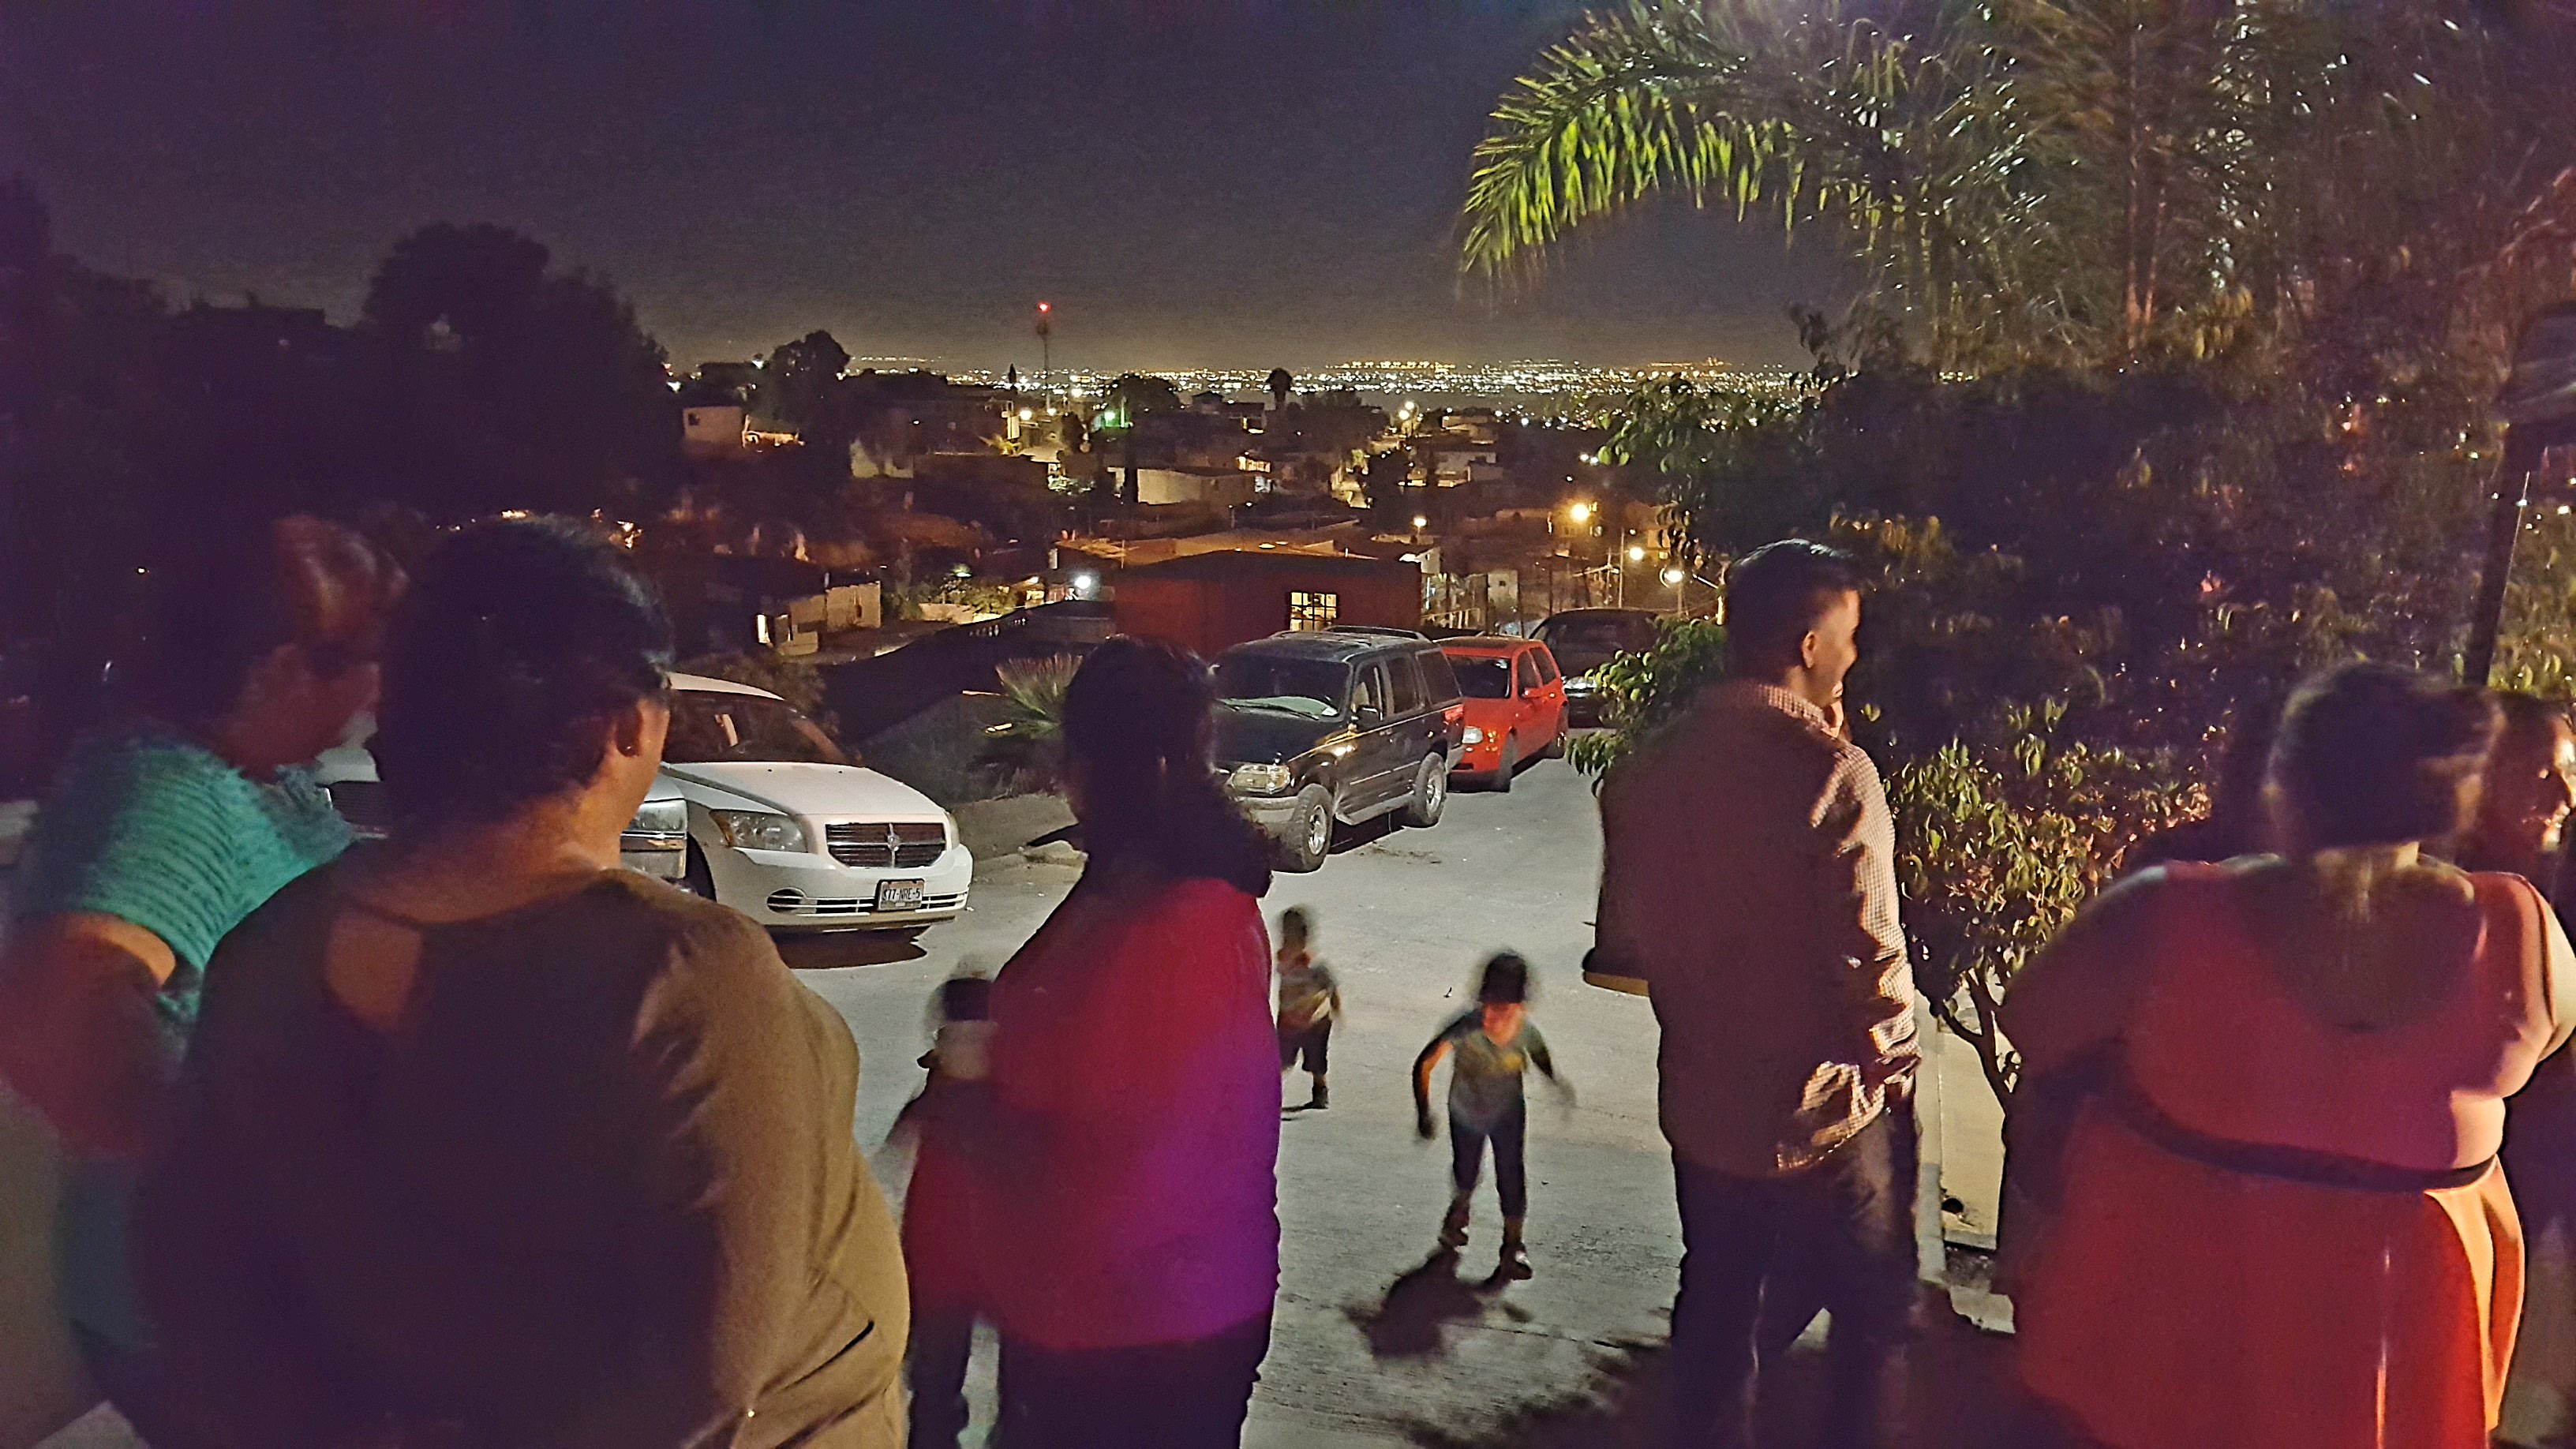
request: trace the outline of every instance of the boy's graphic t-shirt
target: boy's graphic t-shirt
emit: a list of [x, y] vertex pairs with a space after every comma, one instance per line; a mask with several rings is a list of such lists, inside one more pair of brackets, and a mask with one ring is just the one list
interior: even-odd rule
[[1337, 988], [1333, 974], [1327, 966], [1302, 953], [1282, 960], [1277, 969], [1277, 1020], [1280, 1030], [1294, 1032], [1309, 1030], [1330, 1018], [1332, 997]]
[[1525, 1016], [1511, 1038], [1499, 1044], [1484, 1031], [1481, 1007], [1464, 1012], [1444, 1029], [1439, 1039], [1449, 1045], [1452, 1069], [1448, 1103], [1451, 1116], [1477, 1124], [1493, 1124], [1524, 1106], [1523, 1074], [1532, 1063], [1552, 1073], [1552, 1065], [1543, 1036]]

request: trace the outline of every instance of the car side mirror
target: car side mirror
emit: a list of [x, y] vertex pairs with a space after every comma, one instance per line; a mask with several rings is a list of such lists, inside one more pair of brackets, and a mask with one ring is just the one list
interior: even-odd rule
[[1356, 722], [1365, 725], [1372, 725], [1383, 721], [1383, 714], [1377, 707], [1367, 704], [1362, 704], [1355, 707], [1353, 717]]

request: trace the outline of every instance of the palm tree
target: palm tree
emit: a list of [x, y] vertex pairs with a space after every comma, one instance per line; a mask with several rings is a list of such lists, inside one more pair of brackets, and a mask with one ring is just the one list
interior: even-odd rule
[[2298, 291], [2295, 263], [2269, 241], [2295, 221], [2323, 139], [2369, 128], [2438, 128], [2437, 104], [2475, 104], [2476, 81], [2442, 59], [2479, 43], [2412, 0], [2393, 0], [2350, 17], [2290, 0], [1983, 0], [1902, 29], [1824, 6], [1787, 13], [1754, 0], [1631, 0], [1587, 18], [1505, 93], [1475, 154], [1462, 251], [1466, 268], [1496, 276], [1518, 269], [1581, 225], [1666, 192], [1774, 217], [1791, 232], [1828, 232], [1865, 270], [1868, 300], [1909, 320], [1937, 366], [1962, 368], [2029, 361], [2093, 366], [2224, 349]]
[[1274, 400], [1274, 410], [1284, 410], [1287, 399], [1294, 386], [1293, 376], [1284, 368], [1275, 366], [1268, 375], [1265, 385]]

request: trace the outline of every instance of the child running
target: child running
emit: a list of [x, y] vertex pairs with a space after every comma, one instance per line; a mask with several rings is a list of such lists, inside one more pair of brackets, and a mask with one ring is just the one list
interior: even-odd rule
[[1529, 964], [1517, 954], [1504, 951], [1485, 962], [1478, 987], [1479, 1006], [1456, 1017], [1430, 1041], [1416, 1060], [1414, 1075], [1418, 1134], [1427, 1141], [1436, 1134], [1428, 1097], [1433, 1071], [1444, 1056], [1453, 1057], [1448, 1101], [1455, 1192], [1439, 1236], [1443, 1249], [1456, 1250], [1466, 1243], [1471, 1198], [1480, 1177], [1486, 1142], [1492, 1142], [1504, 1228], [1495, 1275], [1510, 1280], [1532, 1276], [1523, 1235], [1526, 1204], [1524, 1153], [1526, 1114], [1523, 1075], [1534, 1064], [1570, 1103], [1573, 1090], [1558, 1077], [1544, 1039], [1527, 1017]]
[[1327, 1074], [1329, 1036], [1343, 1009], [1336, 981], [1330, 969], [1311, 954], [1312, 919], [1304, 907], [1291, 907], [1280, 918], [1276, 964], [1278, 1037], [1282, 1074], [1302, 1060], [1312, 1084], [1308, 1109], [1322, 1110], [1329, 1106]]
[[911, 1326], [906, 1369], [912, 1404], [909, 1449], [955, 1449], [970, 1417], [964, 1389], [976, 1320], [990, 1309], [975, 1245], [975, 1170], [956, 1139], [961, 1120], [977, 1110], [964, 1099], [979, 1091], [988, 1073], [991, 982], [980, 975], [962, 975], [942, 983], [934, 999], [935, 1045], [921, 1060], [931, 1073], [922, 1091], [899, 1115], [893, 1133], [915, 1139], [915, 1164], [903, 1208], [901, 1235], [911, 1295]]

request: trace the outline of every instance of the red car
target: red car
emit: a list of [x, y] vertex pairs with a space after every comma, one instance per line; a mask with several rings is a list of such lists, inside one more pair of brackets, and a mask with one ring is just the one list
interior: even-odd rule
[[1451, 772], [1453, 780], [1475, 782], [1493, 790], [1508, 791], [1518, 767], [1529, 760], [1559, 752], [1567, 718], [1564, 679], [1548, 646], [1534, 640], [1497, 636], [1466, 636], [1440, 642], [1458, 678], [1465, 709], [1464, 751]]

